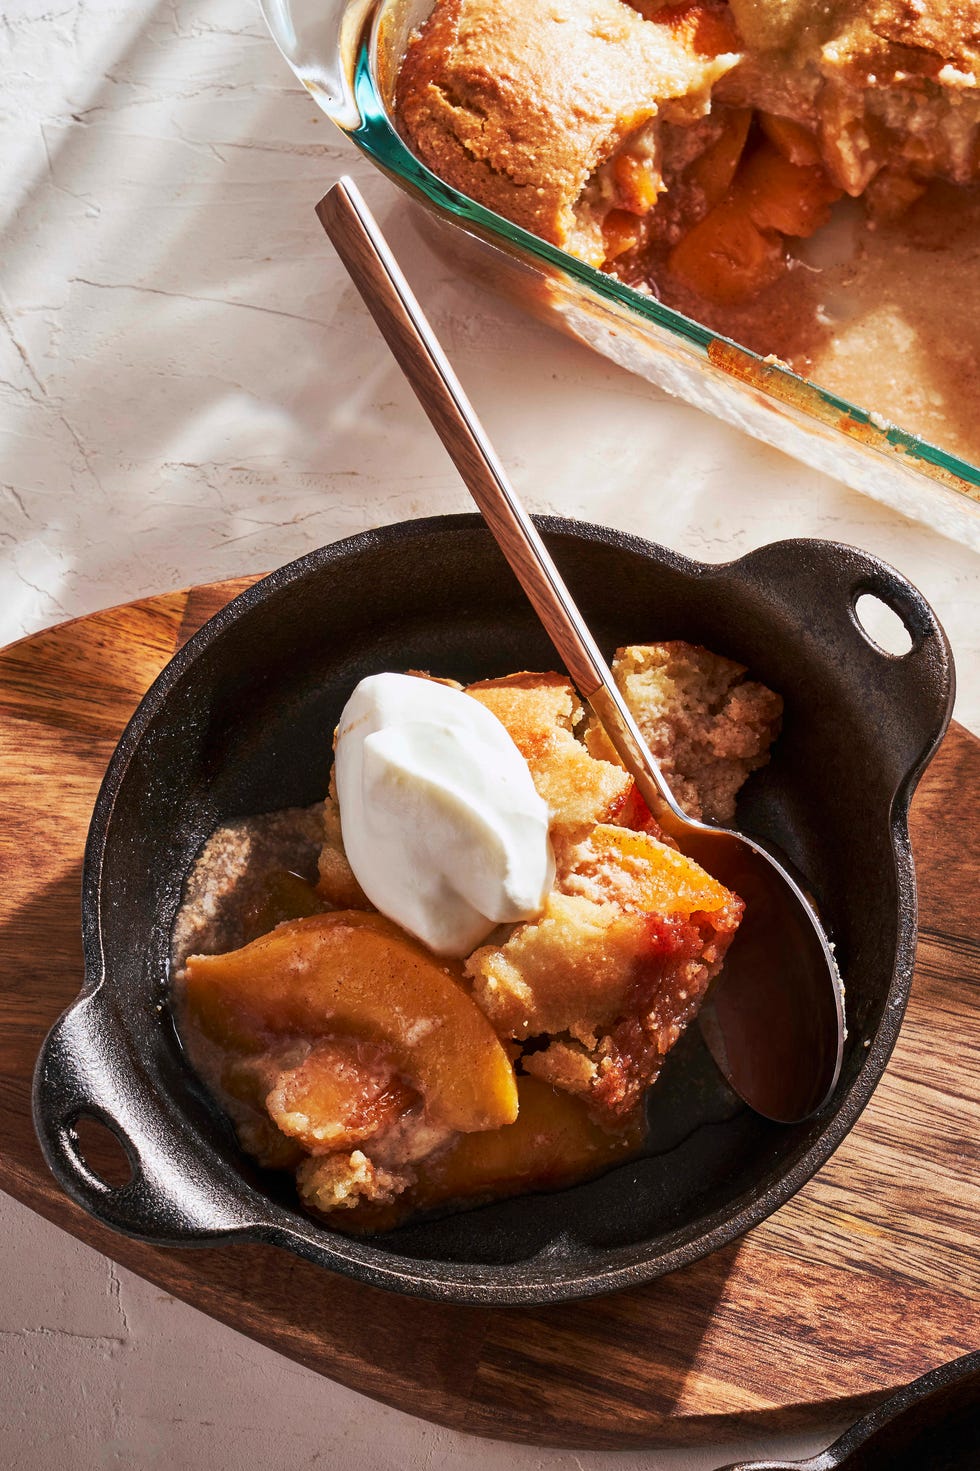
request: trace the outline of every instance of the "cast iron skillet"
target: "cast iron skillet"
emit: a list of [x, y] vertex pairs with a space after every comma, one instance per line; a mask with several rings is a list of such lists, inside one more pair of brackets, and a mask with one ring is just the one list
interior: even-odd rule
[[858, 1422], [824, 1452], [804, 1461], [751, 1461], [725, 1467], [719, 1471], [976, 1471], [980, 1455], [980, 1353], [972, 1353], [943, 1365], [904, 1387]]
[[[416, 1224], [370, 1239], [350, 1240], [300, 1212], [291, 1179], [252, 1167], [183, 1057], [167, 1007], [168, 941], [184, 877], [207, 834], [229, 817], [314, 802], [326, 792], [332, 728], [353, 685], [370, 672], [418, 667], [468, 680], [525, 668], [555, 668], [551, 646], [478, 516], [417, 520], [369, 532], [312, 553], [253, 586], [210, 621], [167, 666], [140, 704], [111, 761], [92, 819], [83, 877], [84, 990], [46, 1038], [35, 1073], [34, 1118], [46, 1159], [68, 1194], [109, 1226], [157, 1244], [208, 1244], [237, 1237], [267, 1241], [377, 1286], [457, 1302], [551, 1302], [621, 1289], [680, 1267], [731, 1241], [781, 1206], [828, 1158], [866, 1105], [892, 1050], [908, 995], [916, 934], [914, 877], [906, 827], [910, 793], [947, 727], [954, 675], [946, 638], [926, 602], [899, 574], [860, 550], [821, 541], [782, 541], [719, 567], [700, 564], [622, 533], [556, 518], [538, 524], [604, 651], [626, 642], [682, 637], [740, 660], [785, 698], [785, 724], [771, 764], [751, 779], [740, 800], [738, 825], [780, 846], [805, 877], [833, 934], [847, 986], [849, 1039], [837, 1094], [819, 1116], [795, 1127], [775, 1126], [743, 1107], [721, 1080], [694, 1027], [673, 1054], [651, 1099], [648, 1156], [568, 1191], [527, 1197]], [[113, 1189], [84, 1162], [75, 1127], [83, 1115], [95, 1116], [122, 1140], [134, 1172], [129, 1184]], [[899, 613], [914, 641], [906, 657], [888, 657], [860, 630], [853, 604], [867, 590]]]

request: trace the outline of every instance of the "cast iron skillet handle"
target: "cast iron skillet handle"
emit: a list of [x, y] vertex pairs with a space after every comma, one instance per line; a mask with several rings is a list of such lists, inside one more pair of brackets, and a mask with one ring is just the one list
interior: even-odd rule
[[[891, 694], [893, 718], [901, 715], [899, 729], [905, 733], [910, 775], [917, 776], [945, 732], [951, 716], [955, 692], [955, 673], [950, 645], [937, 616], [922, 594], [904, 577], [889, 566], [852, 551], [857, 561], [869, 563], [868, 570], [858, 574], [851, 585], [848, 612], [860, 639], [885, 667]], [[906, 654], [892, 655], [878, 648], [860, 623], [856, 605], [864, 593], [876, 597], [900, 617], [912, 642]]]
[[[742, 559], [749, 563], [758, 558], [757, 571], [764, 585], [778, 578], [783, 590], [792, 590], [793, 604], [819, 608], [820, 627], [801, 631], [837, 648], [840, 660], [867, 672], [866, 687], [870, 720], [878, 725], [883, 746], [896, 762], [896, 777], [903, 782], [917, 779], [946, 730], [953, 707], [955, 676], [951, 650], [942, 626], [927, 600], [903, 575], [883, 561], [853, 546], [815, 540], [778, 542]], [[860, 622], [855, 605], [866, 592], [879, 599], [901, 619], [912, 642], [905, 654], [893, 655], [878, 646]]]
[[[34, 1124], [48, 1166], [66, 1193], [93, 1216], [123, 1233], [157, 1244], [202, 1243], [262, 1228], [254, 1202], [236, 1192], [230, 1181], [216, 1187], [203, 1166], [196, 1180], [184, 1170], [179, 1195], [173, 1186], [172, 1143], [176, 1131], [168, 1126], [169, 1100], [156, 1097], [140, 1103], [118, 1034], [111, 1050], [103, 1043], [108, 1018], [99, 1005], [100, 992], [83, 995], [58, 1020], [45, 1038], [36, 1064], [33, 1087]], [[111, 1186], [90, 1168], [80, 1150], [76, 1127], [82, 1116], [95, 1119], [115, 1136], [128, 1158], [132, 1173], [126, 1185]]]
[[890, 1471], [899, 1465], [903, 1468], [941, 1468], [945, 1471], [965, 1471], [976, 1466], [977, 1435], [980, 1430], [980, 1353], [973, 1352], [935, 1368], [879, 1403], [825, 1450], [803, 1461], [765, 1460], [742, 1461], [722, 1467], [718, 1471]]

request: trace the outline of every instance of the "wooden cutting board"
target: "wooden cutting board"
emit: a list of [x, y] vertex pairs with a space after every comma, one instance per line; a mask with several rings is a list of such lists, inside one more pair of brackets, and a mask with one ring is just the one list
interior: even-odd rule
[[156, 1249], [114, 1234], [67, 1201], [47, 1173], [29, 1117], [31, 1073], [42, 1036], [80, 986], [79, 882], [87, 822], [113, 745], [138, 699], [176, 648], [250, 579], [156, 597], [63, 625], [0, 651], [0, 1187], [110, 1257], [190, 1304], [329, 1377], [416, 1415], [477, 1434], [550, 1444], [604, 1447], [716, 1439], [749, 1426], [788, 1430], [853, 1409], [980, 1343], [980, 951], [976, 895], [980, 822], [980, 742], [954, 725], [915, 798], [912, 827], [920, 887], [919, 952], [911, 1004], [892, 1063], [862, 1119], [823, 1171], [784, 1208], [745, 1238], [708, 1259], [639, 1290], [587, 1302], [539, 1309], [462, 1308], [402, 1298], [348, 1281], [272, 1248]]

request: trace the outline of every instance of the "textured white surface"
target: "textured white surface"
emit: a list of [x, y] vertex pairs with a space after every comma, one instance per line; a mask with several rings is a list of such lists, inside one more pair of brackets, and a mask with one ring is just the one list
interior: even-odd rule
[[799, 1454], [817, 1449], [829, 1436], [760, 1437], [696, 1451], [593, 1453], [528, 1448], [456, 1434], [370, 1401], [280, 1357], [117, 1267], [2, 1195], [0, 1218], [9, 1260], [21, 1264], [0, 1311], [0, 1462], [6, 1471], [205, 1471], [445, 1471], [708, 1471], [736, 1457]]
[[[429, 254], [404, 203], [335, 133], [289, 76], [248, 0], [12, 0], [0, 18], [4, 178], [0, 294], [0, 643], [67, 617], [178, 585], [269, 568], [341, 535], [405, 517], [468, 508], [465, 494], [320, 234], [311, 206], [340, 171], [350, 171], [366, 189], [529, 506], [625, 527], [707, 560], [723, 560], [779, 536], [819, 535], [855, 542], [899, 566], [935, 604], [953, 641], [960, 675], [959, 719], [980, 730], [980, 560], [974, 555], [673, 401], [457, 279]], [[171, 1300], [0, 1197], [0, 1464], [37, 1471], [72, 1471], [104, 1468], [338, 1467], [342, 1471], [462, 1468], [702, 1468], [751, 1448], [613, 1456], [539, 1452], [469, 1440], [411, 1420], [316, 1378]], [[819, 1443], [795, 1441], [797, 1455]]]

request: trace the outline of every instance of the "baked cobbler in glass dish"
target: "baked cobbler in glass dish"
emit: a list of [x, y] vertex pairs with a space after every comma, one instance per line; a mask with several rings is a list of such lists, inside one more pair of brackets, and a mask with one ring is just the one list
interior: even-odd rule
[[[211, 1092], [234, 1122], [243, 1148], [265, 1167], [294, 1171], [303, 1205], [345, 1231], [382, 1231], [412, 1216], [572, 1184], [642, 1150], [645, 1096], [719, 970], [743, 912], [743, 902], [668, 843], [566, 677], [555, 673], [516, 673], [464, 686], [412, 670], [363, 679], [340, 717], [328, 796], [322, 804], [249, 818], [220, 828], [207, 841], [187, 882], [172, 936], [172, 981], [182, 1043]], [[780, 724], [782, 701], [740, 665], [686, 642], [620, 648], [613, 665], [616, 678], [685, 810], [730, 824], [738, 788], [765, 761]]]
[[979, 464], [980, 434], [969, 406], [980, 383], [980, 0], [688, 0], [439, 0], [409, 41], [395, 86], [395, 118], [411, 148], [439, 177], [506, 218], [742, 345]]

